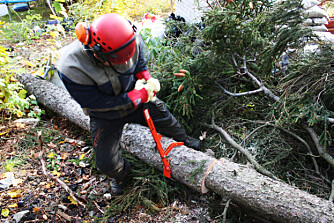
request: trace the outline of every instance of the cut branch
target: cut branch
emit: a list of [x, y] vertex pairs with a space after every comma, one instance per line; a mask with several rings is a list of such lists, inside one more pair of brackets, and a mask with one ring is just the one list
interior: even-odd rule
[[223, 129], [217, 126], [214, 122], [213, 117], [212, 120], [211, 125], [207, 124], [202, 124], [205, 126], [213, 129], [220, 133], [227, 141], [230, 145], [231, 145], [246, 157], [248, 161], [252, 164], [257, 171], [265, 175], [274, 179], [277, 179], [277, 177], [275, 176], [259, 164], [252, 156], [249, 152], [249, 151], [244, 148], [234, 141], [230, 135]]
[[311, 138], [315, 145], [318, 151], [320, 156], [326, 160], [330, 165], [334, 166], [334, 158], [329, 154], [325, 151], [325, 150], [320, 144], [318, 136], [314, 130], [306, 125], [307, 124], [302, 124], [303, 128], [310, 134]]
[[329, 201], [332, 202], [334, 201], [334, 180], [332, 180], [332, 182], [331, 193], [329, 197]]
[[231, 96], [236, 97], [241, 96], [245, 96], [253, 94], [257, 94], [258, 93], [263, 92], [263, 89], [260, 88], [256, 90], [246, 92], [238, 93], [233, 93], [229, 91], [224, 88], [219, 84], [218, 85], [224, 92], [225, 93]]
[[220, 86], [224, 91], [227, 94], [231, 96], [243, 96], [257, 93], [262, 92], [267, 95], [274, 100], [276, 101], [280, 100], [278, 99], [280, 98], [273, 93], [266, 87], [248, 70], [247, 65], [248, 60], [247, 62], [245, 55], [241, 58], [243, 66], [240, 68], [238, 68], [238, 65], [234, 55], [232, 55], [232, 61], [235, 67], [242, 70], [242, 71], [238, 73], [241, 75], [245, 75], [245, 74], [252, 79], [252, 80], [259, 88], [259, 89], [252, 91], [237, 93], [232, 93]]
[[[282, 126], [275, 125], [269, 122], [255, 122], [258, 123], [264, 124], [265, 125], [259, 127], [268, 126], [273, 126], [271, 127], [277, 128], [286, 133], [292, 136], [302, 143], [305, 147], [307, 149], [308, 153], [311, 157], [312, 161], [313, 161], [316, 173], [320, 176], [321, 176], [320, 170], [317, 162], [312, 151], [310, 146], [309, 145], [306, 141], [296, 134], [288, 130], [281, 127]], [[247, 137], [249, 137], [248, 135]]]

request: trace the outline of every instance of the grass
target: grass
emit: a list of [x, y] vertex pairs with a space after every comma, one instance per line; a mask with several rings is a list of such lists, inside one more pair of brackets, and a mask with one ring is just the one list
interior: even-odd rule
[[[47, 4], [44, 5], [43, 1], [38, 2], [40, 3], [35, 2], [31, 2], [29, 3], [30, 7], [30, 10], [22, 12], [15, 12], [12, 7], [13, 5], [14, 4], [9, 4], [10, 11], [12, 22], [20, 22], [24, 19], [25, 19], [27, 15], [34, 15], [38, 14], [43, 17], [42, 18], [41, 21], [45, 21], [50, 20], [50, 16], [52, 13], [50, 9]], [[10, 22], [9, 14], [4, 16], [0, 17], [0, 20], [6, 22]]]
[[13, 171], [14, 168], [24, 164], [24, 161], [21, 159], [17, 157], [10, 157], [10, 159], [6, 160], [6, 163], [4, 167], [5, 172], [9, 172]]

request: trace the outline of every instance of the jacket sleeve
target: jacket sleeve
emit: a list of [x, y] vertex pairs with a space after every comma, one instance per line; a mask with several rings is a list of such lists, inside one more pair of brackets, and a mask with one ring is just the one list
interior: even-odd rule
[[76, 83], [71, 80], [59, 71], [58, 70], [59, 75], [65, 86], [70, 95], [80, 104], [82, 108], [87, 108], [94, 111], [103, 111], [118, 110], [123, 108], [129, 108], [129, 106], [133, 105], [130, 99], [126, 93], [121, 93], [116, 96], [114, 95], [109, 95], [105, 94], [98, 89], [96, 85], [84, 85]]

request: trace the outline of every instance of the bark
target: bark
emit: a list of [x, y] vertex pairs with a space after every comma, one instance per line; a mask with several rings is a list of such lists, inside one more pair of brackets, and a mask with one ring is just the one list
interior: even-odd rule
[[[326, 200], [313, 195], [280, 181], [269, 178], [257, 172], [250, 166], [237, 164], [223, 158], [219, 160], [199, 151], [196, 151], [185, 146], [180, 146], [173, 149], [168, 156], [170, 162], [172, 173], [172, 178], [199, 192], [205, 192], [206, 188], [225, 197], [229, 197], [234, 203], [272, 222], [334, 222], [334, 206], [332, 202]], [[67, 92], [46, 81], [35, 78], [26, 74], [18, 76], [18, 80], [25, 85], [27, 90], [35, 95], [39, 102], [43, 104], [55, 112], [67, 118], [88, 131], [88, 118], [79, 110], [80, 108], [70, 97]], [[159, 155], [156, 149], [153, 138], [148, 128], [139, 125], [129, 124], [124, 129], [121, 144], [123, 148], [143, 161], [152, 165], [162, 171], [162, 163]], [[174, 140], [163, 136], [161, 141], [164, 149]]]
[[34, 94], [38, 102], [44, 105], [51, 110], [62, 116], [84, 129], [89, 129], [89, 117], [85, 116], [79, 104], [73, 100], [66, 90], [58, 87], [51, 83], [40, 78], [35, 77], [29, 74], [20, 74], [22, 75], [17, 74], [17, 77], [19, 80], [25, 87], [29, 94]]

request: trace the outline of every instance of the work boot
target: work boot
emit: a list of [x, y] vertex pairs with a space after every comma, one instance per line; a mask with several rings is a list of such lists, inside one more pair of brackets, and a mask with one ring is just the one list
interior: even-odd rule
[[183, 141], [185, 146], [192, 148], [196, 150], [200, 150], [201, 143], [200, 140], [193, 138], [189, 136], [186, 136], [184, 140], [181, 141]]
[[119, 195], [123, 194], [125, 186], [125, 179], [122, 180], [113, 178], [111, 184], [111, 193], [114, 195]]
[[112, 179], [111, 186], [111, 193], [115, 195], [119, 195], [123, 194], [125, 186], [126, 186], [126, 178], [128, 174], [129, 174], [131, 170], [131, 166], [129, 162], [125, 159], [124, 158], [124, 163], [122, 172], [119, 176]]

